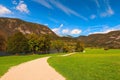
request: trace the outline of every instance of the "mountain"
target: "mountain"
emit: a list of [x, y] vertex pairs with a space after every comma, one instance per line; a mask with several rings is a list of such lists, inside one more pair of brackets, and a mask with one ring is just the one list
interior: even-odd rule
[[48, 34], [54, 36], [54, 39], [61, 39], [68, 42], [68, 41], [75, 42], [77, 40], [84, 42], [87, 47], [104, 47], [115, 48], [119, 48], [120, 50], [120, 30], [116, 31], [112, 31], [108, 33], [104, 34], [93, 34], [86, 36], [80, 36], [76, 38], [73, 37], [68, 35], [68, 36], [59, 37], [51, 30], [46, 26], [39, 24], [28, 22], [18, 19], [14, 18], [0, 18], [0, 33], [1, 35], [5, 35], [6, 37], [10, 36], [15, 33], [18, 32], [22, 32], [23, 34], [27, 34], [34, 33], [40, 35]]
[[39, 24], [27, 22], [19, 19], [13, 18], [0, 18], [0, 31], [4, 32], [6, 36], [9, 36], [15, 33], [15, 32], [19, 32], [17, 31], [24, 33], [22, 34], [27, 34], [34, 33], [39, 35], [48, 34], [55, 36], [57, 36], [55, 33], [46, 26]]
[[87, 47], [103, 47], [116, 48], [120, 49], [120, 30], [116, 31], [112, 31], [108, 33], [104, 34], [93, 34], [86, 36], [79, 36], [77, 39], [80, 41], [84, 42]]

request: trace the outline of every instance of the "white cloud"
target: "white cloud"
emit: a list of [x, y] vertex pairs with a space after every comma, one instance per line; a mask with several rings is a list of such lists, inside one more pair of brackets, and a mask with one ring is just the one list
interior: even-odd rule
[[49, 20], [54, 21], [52, 22], [58, 23], [58, 20], [57, 20], [53, 18], [49, 18]]
[[48, 26], [50, 25], [46, 23], [46, 24], [43, 25]]
[[120, 30], [120, 25], [113, 26], [113, 27], [105, 25], [100, 25], [103, 27], [100, 27], [98, 26], [99, 29], [96, 29], [95, 31], [91, 29], [89, 29], [89, 34], [95, 34], [99, 33], [102, 34], [107, 33], [111, 31]]
[[17, 4], [16, 0], [13, 0], [12, 3], [12, 4], [17, 5]]
[[64, 34], [69, 34], [69, 29], [63, 29], [62, 32]]
[[51, 30], [56, 33], [57, 34], [58, 34], [60, 29], [59, 28], [55, 28]]
[[114, 12], [109, 3], [109, 0], [104, 0], [104, 2], [106, 6], [106, 11], [101, 13], [100, 16], [103, 17], [110, 16], [114, 15]]
[[87, 21], [88, 19], [75, 11], [67, 7], [61, 3], [55, 0], [32, 0], [39, 3], [45, 7], [50, 8], [48, 9], [53, 9], [55, 7], [59, 9], [63, 12], [68, 15], [72, 15], [71, 14], [80, 18]]
[[39, 3], [45, 7], [50, 8], [48, 9], [52, 9], [53, 8], [51, 4], [46, 0], [34, 0], [34, 1]]
[[50, 0], [50, 3], [54, 5], [55, 6], [68, 15], [70, 15], [71, 14], [76, 16], [82, 19], [87, 21], [88, 19], [85, 17], [81, 15], [75, 11], [65, 6], [59, 2], [54, 0]]
[[58, 28], [53, 28], [52, 31], [56, 33], [58, 35], [60, 35], [61, 27], [62, 29], [63, 25], [62, 23]]
[[96, 17], [96, 15], [92, 14], [90, 17], [90, 19], [95, 19]]
[[63, 35], [78, 35], [83, 31], [79, 29], [71, 29], [73, 30], [67, 29], [63, 29], [62, 32]]
[[82, 31], [83, 30], [77, 29], [73, 29], [71, 32], [71, 34], [80, 34]]
[[51, 30], [56, 33], [56, 34], [60, 36], [61, 35], [65, 36], [66, 35], [75, 35], [73, 36], [78, 35], [83, 31], [79, 29], [70, 29], [72, 30], [65, 28], [67, 29], [62, 29], [63, 25], [62, 23], [58, 28], [55, 28]]
[[110, 16], [114, 14], [114, 11], [110, 8], [105, 12], [103, 12], [99, 15], [102, 17]]
[[16, 10], [19, 10], [21, 12], [29, 13], [29, 11], [27, 5], [23, 2], [25, 1], [20, 1], [18, 5], [16, 6]]
[[6, 7], [2, 5], [0, 5], [0, 15], [11, 14], [13, 12], [10, 10]]
[[114, 12], [111, 7], [109, 3], [109, 0], [106, 0], [106, 2], [108, 9], [107, 11], [109, 15], [113, 15], [114, 13]]
[[114, 13], [114, 12], [110, 6], [108, 6], [108, 8], [107, 12], [109, 15], [113, 15]]
[[107, 29], [107, 30], [99, 32], [100, 31], [96, 32], [90, 33], [88, 34], [104, 34], [112, 31], [116, 31], [113, 29]]
[[100, 33], [107, 33], [111, 31], [120, 30], [120, 25], [115, 25], [117, 26], [109, 27], [109, 25], [106, 29], [102, 29], [104, 30]]
[[60, 28], [63, 27], [63, 23], [62, 25], [61, 23]]
[[103, 11], [100, 15], [101, 17], [105, 17], [108, 16], [108, 13], [104, 12]]
[[94, 0], [98, 8], [100, 8], [100, 5], [98, 0]]

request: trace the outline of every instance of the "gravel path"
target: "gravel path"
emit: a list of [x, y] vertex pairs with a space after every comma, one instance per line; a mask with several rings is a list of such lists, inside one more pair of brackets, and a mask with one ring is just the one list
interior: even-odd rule
[[63, 56], [69, 56], [74, 54], [76, 53], [68, 53], [70, 54], [60, 55]]
[[58, 73], [51, 67], [49, 65], [47, 62], [47, 59], [50, 57], [45, 57], [43, 58], [42, 58], [34, 60], [21, 64], [17, 66], [13, 67], [10, 69], [9, 70], [6, 74], [2, 76], [0, 80], [65, 80], [65, 78]]

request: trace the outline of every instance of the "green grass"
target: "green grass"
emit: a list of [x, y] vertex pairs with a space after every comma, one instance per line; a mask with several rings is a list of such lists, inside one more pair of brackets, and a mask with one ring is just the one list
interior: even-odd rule
[[52, 57], [48, 60], [49, 64], [53, 67], [67, 79], [65, 80], [120, 80], [120, 50], [111, 50], [105, 51], [101, 49], [86, 49], [86, 52], [84, 53], [78, 53], [70, 56], [64, 57], [59, 57], [61, 56], [56, 57]]
[[10, 56], [0, 57], [0, 77], [6, 72], [7, 72], [10, 67], [17, 65], [21, 63], [35, 59], [47, 56], [53, 56], [62, 55], [62, 53], [60, 54], [61, 53], [57, 54], [52, 54], [38, 55], [33, 55], [19, 56]]

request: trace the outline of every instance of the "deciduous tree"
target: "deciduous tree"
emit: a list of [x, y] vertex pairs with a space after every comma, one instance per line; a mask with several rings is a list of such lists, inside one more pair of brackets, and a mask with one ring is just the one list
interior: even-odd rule
[[22, 54], [28, 52], [29, 49], [28, 40], [25, 36], [26, 35], [24, 35], [20, 32], [18, 32], [13, 35], [14, 36], [9, 37], [8, 41], [8, 45], [7, 50], [9, 53], [18, 54]]
[[76, 46], [75, 51], [78, 52], [83, 52], [84, 50], [84, 44], [82, 42], [78, 41], [77, 40], [76, 44], [75, 48]]
[[56, 49], [58, 53], [59, 52], [60, 52], [61, 49], [62, 51], [63, 47], [64, 44], [62, 40], [55, 40], [53, 41], [52, 42], [52, 47]]

